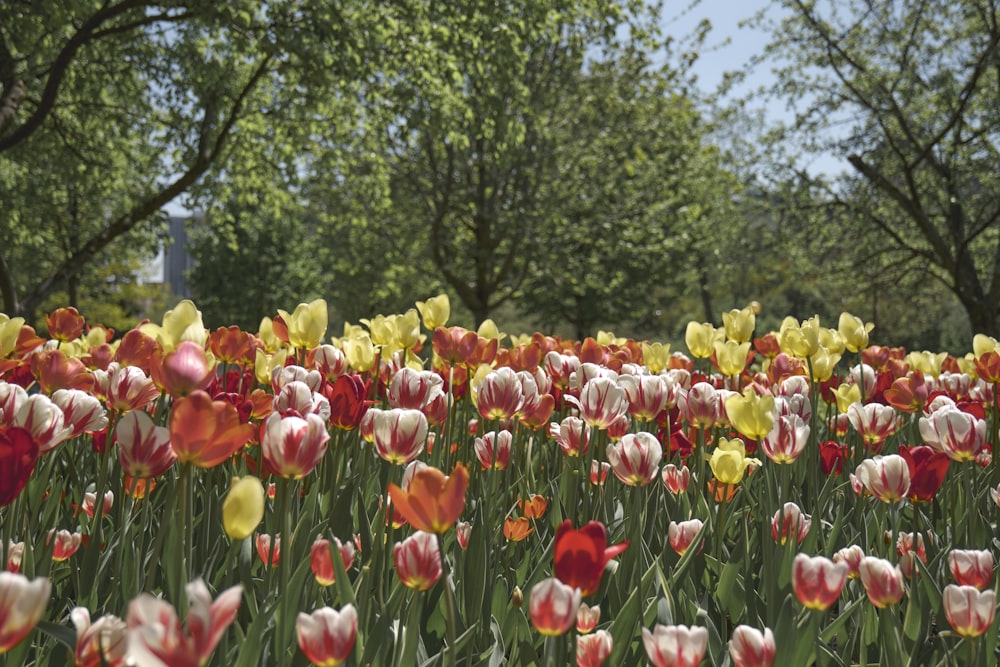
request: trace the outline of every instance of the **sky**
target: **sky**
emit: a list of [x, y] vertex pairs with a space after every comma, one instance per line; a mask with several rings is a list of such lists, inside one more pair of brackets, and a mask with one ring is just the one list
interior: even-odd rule
[[[663, 13], [664, 19], [663, 28], [666, 34], [679, 38], [692, 33], [703, 19], [708, 19], [712, 26], [706, 45], [694, 67], [703, 91], [710, 92], [718, 86], [725, 71], [740, 69], [756, 55], [761, 54], [769, 38], [766, 32], [748, 27], [740, 27], [740, 23], [772, 3], [768, 0], [701, 0], [692, 9], [688, 0], [666, 0]], [[758, 67], [754, 74], [754, 81], [769, 80], [769, 73], [766, 67]]]

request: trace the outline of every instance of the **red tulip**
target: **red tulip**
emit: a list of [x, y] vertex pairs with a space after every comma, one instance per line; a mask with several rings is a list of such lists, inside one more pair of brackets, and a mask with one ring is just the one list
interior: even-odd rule
[[238, 585], [224, 591], [213, 601], [210, 593], [202, 580], [198, 579], [186, 586], [189, 607], [186, 620], [186, 628], [182, 626], [175, 609], [166, 601], [144, 592], [130, 603], [126, 620], [129, 634], [129, 653], [140, 665], [151, 664], [162, 664], [182, 667], [201, 665], [206, 663], [221, 639], [222, 634], [235, 619], [242, 599], [242, 587]]
[[578, 635], [576, 643], [576, 661], [577, 667], [601, 667], [611, 654], [613, 647], [612, 637], [608, 631], [599, 629], [595, 634]]
[[333, 563], [334, 548], [342, 561], [345, 570], [349, 570], [355, 560], [356, 550], [352, 541], [342, 543], [335, 536], [332, 542], [319, 536], [314, 542], [310, 551], [310, 566], [316, 580], [321, 586], [329, 586], [335, 583], [335, 569]]
[[668, 464], [661, 470], [661, 476], [664, 486], [675, 496], [686, 492], [689, 486], [691, 476], [689, 470], [685, 464], [678, 468], [673, 464]]
[[835, 603], [848, 579], [849, 567], [844, 563], [838, 563], [821, 556], [812, 557], [799, 553], [794, 560], [792, 581], [794, 594], [802, 605], [812, 610], [826, 610]]
[[[701, 531], [703, 527], [703, 522], [699, 519], [692, 519], [678, 523], [672, 520], [668, 527], [668, 539], [671, 546], [676, 553], [682, 555], [688, 550], [695, 539]], [[699, 543], [699, 551], [702, 545]]]
[[628, 541], [607, 547], [607, 529], [602, 523], [595, 521], [589, 522], [579, 529], [573, 529], [571, 519], [566, 519], [557, 529], [554, 548], [555, 576], [562, 582], [572, 587], [580, 589], [583, 596], [591, 595], [599, 588], [602, 575], [607, 564], [629, 546]]
[[783, 545], [792, 537], [795, 537], [796, 543], [800, 544], [808, 534], [811, 526], [811, 520], [794, 502], [788, 502], [772, 516], [771, 533], [773, 539]]
[[880, 608], [886, 608], [900, 602], [905, 592], [904, 583], [904, 576], [899, 567], [884, 559], [873, 557], [865, 557], [861, 562], [859, 569], [860, 577], [872, 604]]
[[744, 625], [740, 625], [735, 628], [728, 646], [735, 667], [771, 667], [775, 661], [776, 647], [774, 637], [770, 628], [766, 628], [762, 634], [758, 629]]
[[356, 612], [352, 604], [347, 604], [339, 612], [329, 607], [320, 608], [309, 614], [299, 613], [296, 622], [296, 632], [300, 649], [310, 662], [320, 667], [336, 667], [346, 661], [352, 652], [356, 639], [358, 618]]
[[10, 504], [21, 492], [28, 481], [32, 473], [39, 454], [39, 448], [28, 431], [22, 428], [9, 426], [0, 426], [0, 507]]
[[994, 563], [994, 558], [992, 552], [988, 550], [951, 550], [948, 558], [949, 570], [958, 585], [972, 586], [981, 590], [988, 588], [992, 582]]
[[436, 536], [428, 532], [418, 531], [413, 535], [394, 545], [393, 558], [397, 574], [402, 583], [408, 587], [420, 591], [430, 590], [442, 575], [442, 567], [441, 556]]
[[910, 477], [910, 486], [908, 497], [912, 502], [927, 502], [932, 499], [940, 488], [947, 474], [951, 459], [945, 453], [928, 446], [912, 446], [900, 445], [899, 452], [908, 465]]

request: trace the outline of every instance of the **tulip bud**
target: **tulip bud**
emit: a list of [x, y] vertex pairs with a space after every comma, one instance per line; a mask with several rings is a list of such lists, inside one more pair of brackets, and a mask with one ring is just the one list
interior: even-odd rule
[[233, 478], [230, 489], [225, 498], [222, 509], [224, 530], [232, 540], [242, 540], [252, 535], [264, 517], [264, 490], [261, 481], [252, 475], [241, 478]]

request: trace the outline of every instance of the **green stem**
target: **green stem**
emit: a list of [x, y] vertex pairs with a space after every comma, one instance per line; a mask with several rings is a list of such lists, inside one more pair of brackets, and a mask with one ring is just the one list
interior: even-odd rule
[[291, 624], [290, 615], [292, 608], [289, 587], [290, 570], [292, 566], [291, 505], [295, 486], [288, 478], [280, 478], [278, 482], [278, 510], [280, 526], [278, 535], [272, 536], [268, 567], [273, 560], [274, 554], [279, 537], [284, 541], [283, 549], [285, 557], [279, 560], [278, 567], [279, 576], [278, 587], [278, 602], [280, 613], [277, 635], [278, 644], [276, 651], [280, 658], [280, 664], [285, 665], [288, 660], [288, 632]]
[[454, 593], [452, 589], [449, 563], [445, 553], [443, 538], [439, 533], [437, 539], [442, 565], [442, 573], [441, 582], [444, 587], [446, 610], [447, 632], [448, 645], [444, 655], [444, 667], [453, 667], [456, 663], [456, 653], [457, 623], [455, 607]]

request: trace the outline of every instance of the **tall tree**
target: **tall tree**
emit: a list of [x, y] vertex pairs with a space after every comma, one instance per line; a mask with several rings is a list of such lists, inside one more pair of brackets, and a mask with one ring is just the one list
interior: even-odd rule
[[941, 0], [900, 0], [878, 3], [861, 0], [839, 3], [814, 3], [801, 0], [781, 0], [786, 17], [777, 25], [769, 52], [779, 59], [777, 92], [798, 105], [793, 131], [805, 149], [831, 153], [850, 164], [850, 183], [827, 193], [834, 205], [849, 209], [865, 224], [879, 230], [880, 248], [893, 258], [887, 261], [927, 271], [955, 294], [974, 330], [1000, 336], [1000, 188], [994, 175], [1000, 167], [1000, 6], [997, 0], [970, 0], [958, 3]]
[[560, 101], [568, 98], [589, 53], [611, 38], [627, 18], [628, 6], [608, 0], [591, 0], [580, 3], [546, 0], [532, 3], [433, 3], [421, 9], [420, 24], [428, 27], [423, 39], [438, 46], [438, 61], [403, 68], [398, 78], [386, 81], [393, 104], [382, 111], [394, 208], [425, 228], [434, 268], [479, 323], [496, 308], [518, 294], [527, 278], [551, 213], [541, 196], [556, 173], [554, 138]]
[[[121, 240], [125, 234], [154, 228], [163, 205], [187, 192], [207, 174], [225, 164], [233, 175], [243, 166], [227, 161], [232, 137], [242, 134], [266, 144], [280, 134], [267, 129], [301, 121], [326, 97], [349, 98], [348, 84], [362, 80], [400, 55], [396, 47], [385, 47], [392, 32], [405, 33], [408, 24], [387, 17], [401, 5], [360, 1], [335, 6], [291, 0], [237, 0], [220, 4], [188, 0], [74, 0], [50, 4], [39, 13], [36, 2], [5, 2], [0, 30], [0, 194], [5, 203], [0, 231], [0, 290], [5, 311], [32, 316], [47, 295], [73, 281], [88, 263], [111, 246], [124, 253]], [[71, 219], [65, 207], [30, 205], [33, 178], [48, 164], [55, 165], [84, 215]], [[32, 244], [47, 246], [71, 227], [75, 238], [69, 247], [37, 256], [25, 250]]]
[[703, 144], [705, 128], [700, 114], [686, 95], [683, 75], [669, 66], [653, 67], [650, 52], [628, 45], [620, 49], [611, 49], [579, 73], [572, 92], [560, 101], [554, 147], [557, 169], [542, 195], [550, 219], [537, 243], [538, 258], [533, 267], [534, 279], [525, 288], [525, 306], [542, 315], [543, 325], [570, 323], [579, 339], [594, 332], [598, 326], [615, 327], [617, 331], [650, 330], [659, 325], [661, 286], [682, 275], [679, 266], [689, 260], [696, 230], [731, 196], [725, 185], [732, 180], [720, 167], [718, 151]]

